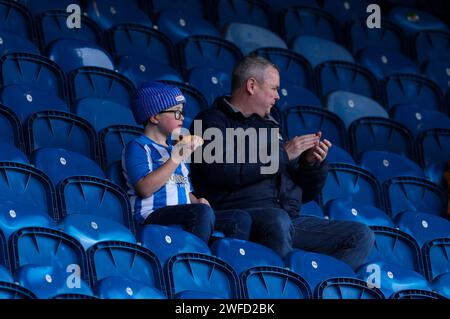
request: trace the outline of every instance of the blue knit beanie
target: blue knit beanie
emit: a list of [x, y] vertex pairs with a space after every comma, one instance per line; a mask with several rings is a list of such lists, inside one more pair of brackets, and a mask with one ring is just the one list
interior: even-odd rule
[[133, 102], [133, 113], [137, 123], [142, 124], [148, 120], [151, 117], [167, 109], [179, 104], [183, 104], [187, 101], [179, 88], [156, 82], [149, 82], [143, 84], [136, 92]]

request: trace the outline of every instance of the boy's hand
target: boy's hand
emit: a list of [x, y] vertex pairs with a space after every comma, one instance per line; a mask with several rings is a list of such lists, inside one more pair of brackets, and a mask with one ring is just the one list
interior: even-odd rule
[[180, 141], [174, 146], [172, 151], [171, 158], [176, 164], [180, 164], [183, 161], [189, 158], [192, 153], [200, 146], [204, 143], [203, 139], [201, 137], [194, 135], [189, 135], [185, 136], [180, 136]]

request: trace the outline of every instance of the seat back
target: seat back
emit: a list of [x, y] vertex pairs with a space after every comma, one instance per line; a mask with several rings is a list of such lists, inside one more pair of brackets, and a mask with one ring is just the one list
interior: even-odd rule
[[230, 0], [218, 0], [216, 10], [214, 13], [217, 15], [217, 26], [221, 29], [231, 22], [238, 22], [247, 23], [265, 28], [269, 28], [270, 20], [269, 22], [270, 7], [264, 1], [258, 0], [246, 0], [242, 1]]
[[421, 64], [429, 60], [443, 58], [449, 58], [450, 54], [448, 50], [448, 46], [450, 45], [450, 32], [447, 32], [435, 30], [425, 30], [417, 33], [415, 37], [415, 53], [417, 61]]
[[445, 129], [450, 129], [450, 119], [442, 113], [437, 111], [429, 110], [424, 109], [419, 106], [413, 105], [403, 104], [399, 105], [393, 109], [393, 119], [398, 122], [406, 126], [411, 132], [416, 137], [421, 133], [427, 130], [432, 129], [438, 128]]
[[[450, 271], [450, 263], [449, 259], [450, 245], [450, 238], [438, 238], [440, 239], [435, 239], [428, 242], [423, 246], [422, 253], [424, 261], [425, 272], [428, 280], [431, 281], [436, 279], [437, 283], [444, 276], [449, 276], [447, 275]], [[443, 283], [444, 281], [440, 281]]]
[[420, 134], [418, 138], [419, 158], [421, 163], [423, 167], [429, 167], [431, 164], [444, 163], [450, 160], [450, 129], [430, 129]]
[[385, 299], [383, 293], [377, 287], [369, 288], [366, 282], [362, 280], [358, 279], [350, 278], [333, 278], [324, 281], [319, 284], [316, 289], [314, 298], [318, 299]]
[[12, 110], [1, 104], [0, 105], [0, 142], [14, 145], [21, 150], [25, 150], [24, 140], [22, 130], [22, 126], [16, 114]]
[[212, 68], [202, 67], [196, 67], [191, 69], [188, 76], [188, 80], [189, 84], [201, 91], [205, 97], [210, 107], [213, 103], [217, 97], [231, 93], [231, 74]]
[[32, 16], [25, 6], [22, 5], [15, 2], [6, 1], [2, 0], [0, 3], [0, 30], [10, 32], [27, 39], [32, 40], [35, 38], [35, 33], [33, 27], [33, 20]]

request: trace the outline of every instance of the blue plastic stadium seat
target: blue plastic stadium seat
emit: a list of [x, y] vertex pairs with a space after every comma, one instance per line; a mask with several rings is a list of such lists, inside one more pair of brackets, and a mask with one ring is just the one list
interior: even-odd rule
[[16, 114], [12, 110], [1, 104], [0, 105], [0, 142], [14, 145], [21, 150], [25, 150], [21, 123]]
[[[406, 233], [395, 228], [380, 226], [370, 226], [375, 235], [375, 242], [373, 247], [366, 259], [365, 263], [380, 262], [384, 262], [402, 267], [407, 269], [411, 269], [418, 273], [423, 273], [423, 269], [420, 248], [414, 238]], [[366, 268], [365, 266], [361, 266], [359, 271]]]
[[439, 299], [447, 299], [447, 298], [437, 292], [424, 290], [414, 289], [408, 289], [410, 290], [405, 290], [399, 291], [395, 293], [391, 296], [391, 299], [404, 299], [408, 300], [415, 299], [428, 299], [432, 300]]
[[356, 120], [365, 117], [372, 117], [389, 118], [389, 115], [383, 107], [375, 101], [365, 96], [343, 90], [338, 90], [328, 94], [326, 101], [326, 106], [328, 110], [339, 116], [347, 128], [349, 128], [351, 123]]
[[10, 162], [0, 162], [1, 177], [0, 182], [0, 204], [1, 210], [0, 221], [0, 227], [5, 237], [9, 237], [11, 233], [20, 228], [27, 226], [46, 226], [51, 227], [53, 223], [52, 220], [57, 218], [57, 208], [56, 200], [54, 196], [54, 188], [49, 179], [40, 171], [29, 165]]
[[358, 61], [368, 69], [375, 75], [378, 80], [395, 73], [409, 73], [418, 74], [419, 72], [417, 65], [411, 59], [397, 51], [392, 49], [382, 42], [383, 46], [372, 46], [361, 50], [356, 57]]
[[0, 99], [4, 104], [12, 109], [19, 118], [20, 122], [25, 124], [25, 120], [32, 114], [39, 111], [56, 110], [67, 112], [69, 111], [66, 101], [62, 100], [53, 92], [36, 87], [27, 85], [18, 85], [14, 84], [3, 87], [0, 91]]
[[383, 199], [380, 185], [376, 179], [371, 173], [353, 165], [341, 163], [330, 163], [330, 170], [326, 182], [322, 190], [321, 199], [322, 204], [326, 205], [328, 201], [338, 198], [351, 200], [355, 202], [377, 207], [378, 208], [383, 209]]
[[219, 30], [210, 22], [201, 18], [201, 16], [189, 14], [189, 11], [183, 10], [165, 10], [159, 12], [156, 17], [156, 25], [158, 26], [158, 30], [165, 34], [174, 44], [187, 37], [193, 35], [201, 35], [220, 36]]
[[246, 299], [310, 299], [312, 296], [311, 290], [307, 282], [300, 276], [293, 272], [286, 269], [273, 267], [263, 267], [250, 268], [241, 275], [242, 279], [243, 297]]
[[437, 185], [425, 179], [413, 177], [398, 177], [396, 178], [391, 178], [383, 184], [383, 190], [385, 195], [387, 211], [390, 216], [394, 218], [400, 213], [406, 211], [410, 211], [426, 213], [445, 217], [447, 210], [447, 200], [443, 190]]
[[316, 201], [309, 201], [311, 202], [304, 203], [301, 205], [300, 210], [300, 215], [305, 216], [315, 216], [320, 218], [324, 218], [324, 214], [322, 209]]
[[130, 1], [126, 3], [121, 0], [89, 0], [87, 2], [86, 11], [88, 16], [98, 24], [101, 29], [105, 31], [116, 25], [126, 23], [133, 23], [149, 27], [153, 26], [152, 22], [149, 16], [136, 5], [136, 2]]
[[445, 190], [446, 189], [448, 189], [448, 185], [444, 174], [447, 166], [447, 162], [441, 162], [439, 163], [433, 163], [427, 166], [424, 170], [425, 175], [427, 179], [434, 183], [438, 185]]
[[450, 44], [450, 32], [445, 32], [435, 30], [431, 31], [423, 31], [416, 34], [415, 41], [415, 55], [419, 65], [429, 60], [439, 59], [444, 58], [450, 58], [450, 53], [448, 47]]
[[27, 137], [27, 148], [30, 155], [34, 150], [44, 147], [62, 148], [79, 153], [92, 159], [98, 162], [98, 153], [96, 141], [97, 139], [95, 129], [85, 120], [70, 113], [55, 111], [42, 111], [33, 114], [28, 118], [24, 126]]
[[283, 12], [285, 9], [296, 6], [301, 5], [301, 6], [314, 7], [319, 7], [318, 1], [314, 0], [287, 0], [283, 1], [269, 0], [265, 1], [270, 5], [273, 10], [277, 13]]
[[292, 82], [284, 81], [282, 80], [278, 91], [280, 99], [277, 101], [276, 105], [280, 110], [284, 110], [290, 107], [294, 107], [300, 105], [302, 105], [321, 108], [321, 102], [319, 98], [311, 91], [301, 86], [296, 85]]
[[109, 53], [99, 46], [89, 41], [73, 39], [64, 39], [55, 40], [48, 48], [48, 55], [51, 60], [56, 62], [66, 74], [78, 68], [91, 66], [94, 67], [100, 67], [111, 70], [114, 70], [114, 63]]
[[336, 115], [329, 111], [316, 107], [303, 106], [299, 107], [295, 106], [285, 110], [284, 115], [286, 126], [286, 132], [285, 132], [289, 139], [299, 135], [315, 133], [321, 131], [324, 138], [328, 139], [331, 143], [339, 146], [345, 149], [348, 144], [345, 132], [345, 127], [341, 119]]
[[64, 179], [69, 177], [82, 175], [93, 176], [104, 178], [104, 173], [97, 163], [86, 157], [80, 154], [63, 149], [49, 148], [41, 148], [32, 153], [31, 160], [34, 166], [41, 170], [48, 176], [55, 186]]
[[113, 71], [107, 69], [94, 67], [84, 67], [75, 70], [68, 75], [68, 82], [71, 93], [71, 101], [73, 106], [80, 102], [82, 99], [91, 98], [98, 98], [114, 102], [131, 109], [131, 102], [134, 94], [135, 88], [131, 81], [125, 77]]
[[100, 148], [102, 156], [103, 162], [103, 167], [107, 167], [114, 162], [121, 161], [123, 148], [132, 140], [136, 139], [143, 134], [143, 129], [139, 127], [131, 126], [117, 125], [119, 126], [111, 126], [106, 128], [99, 132], [99, 138]]
[[[276, 48], [262, 48], [254, 51], [253, 53], [259, 56], [266, 58], [277, 66], [280, 72], [281, 83], [287, 82], [306, 88], [312, 91], [315, 91], [315, 82], [312, 68], [308, 61], [302, 56], [288, 49]], [[307, 105], [308, 103], [301, 102], [299, 103]]]
[[408, 129], [399, 123], [398, 123], [386, 118], [374, 117], [369, 117], [365, 118], [361, 118], [353, 122], [352, 123], [349, 128], [350, 142], [352, 153], [354, 158], [359, 158], [364, 151], [377, 150], [396, 153], [414, 160], [416, 157], [414, 145], [414, 140]]
[[2, 232], [0, 232], [0, 282], [13, 282], [12, 275], [10, 272], [10, 266], [7, 242]]
[[20, 52], [24, 52], [36, 54], [40, 54], [38, 47], [34, 43], [27, 39], [23, 37], [7, 31], [0, 31], [0, 54], [2, 55], [7, 53]]
[[380, 290], [382, 291], [386, 298], [389, 298], [395, 294], [403, 290], [412, 290], [410, 289], [431, 291], [429, 284], [425, 278], [419, 273], [407, 268], [393, 264], [391, 264], [384, 262], [374, 262], [363, 265], [358, 272], [358, 277], [366, 282], [370, 282], [373, 285], [379, 286]]
[[134, 280], [124, 277], [115, 276], [111, 276], [103, 279], [94, 287], [94, 291], [95, 295], [102, 299], [119, 299], [123, 300], [128, 299], [167, 299], [164, 293], [160, 290], [154, 287], [147, 285], [146, 283]]
[[205, 67], [195, 67], [189, 71], [188, 79], [188, 83], [199, 90], [204, 95], [207, 100], [209, 106], [213, 105], [213, 103], [217, 97], [231, 93], [231, 76], [230, 74], [217, 69]]
[[331, 149], [330, 147], [326, 158], [328, 162], [333, 163], [345, 163], [353, 165], [357, 165], [356, 164], [353, 158], [347, 151], [340, 147], [336, 145], [332, 145]]
[[12, 144], [8, 143], [0, 142], [0, 161], [5, 162], [16, 162], [24, 164], [29, 164], [29, 161], [26, 155], [19, 149]]
[[363, 0], [325, 0], [323, 4], [323, 8], [335, 17], [339, 22], [339, 23], [343, 24], [347, 21], [351, 21], [362, 17], [367, 18], [366, 8], [370, 2]]
[[439, 238], [427, 242], [422, 249], [422, 253], [425, 270], [427, 277], [429, 281], [438, 281], [439, 277], [448, 276], [446, 274], [450, 273], [450, 263], [448, 255], [450, 248], [450, 238]]
[[402, 104], [396, 107], [391, 111], [393, 119], [398, 122], [406, 126], [411, 132], [416, 137], [421, 133], [427, 130], [432, 129], [438, 128], [445, 129], [450, 129], [450, 118], [441, 112], [429, 110], [425, 110], [415, 105]]
[[450, 57], [446, 58], [433, 60], [429, 60], [421, 66], [422, 72], [428, 76], [432, 80], [437, 83], [444, 93], [445, 92], [450, 89]]
[[449, 272], [443, 273], [435, 277], [431, 283], [431, 288], [432, 286], [433, 291], [435, 291], [449, 299], [450, 299], [450, 270]]
[[118, 160], [108, 165], [105, 172], [108, 179], [118, 186], [119, 186], [126, 192], [128, 191], [129, 187], [123, 173], [122, 165], [122, 161]]
[[189, 128], [193, 120], [198, 113], [208, 108], [208, 103], [206, 99], [200, 91], [196, 88], [188, 84], [183, 83], [179, 82], [169, 81], [160, 81], [171, 86], [175, 86], [179, 88], [185, 97], [186, 98], [186, 102], [183, 108], [184, 117], [183, 124], [183, 128]]
[[[116, 241], [104, 241], [96, 244], [88, 249], [87, 253], [92, 273], [92, 280], [93, 286], [97, 287], [97, 295], [107, 294], [105, 288], [109, 286], [112, 289], [110, 297], [114, 296], [114, 290], [118, 291], [122, 290], [121, 294], [125, 297], [125, 293], [129, 295], [134, 289], [139, 290], [143, 289], [143, 286], [151, 287], [161, 292], [160, 296], [166, 294], [166, 291], [160, 264], [155, 255], [149, 250], [135, 244]], [[131, 291], [126, 289], [123, 291], [124, 285], [130, 280], [141, 284], [132, 285]], [[112, 277], [120, 277], [117, 279], [112, 279]]]
[[76, 4], [79, 5], [80, 1], [78, 0], [41, 0], [37, 1], [31, 0], [18, 0], [18, 2], [27, 7], [29, 11], [34, 15], [32, 16], [37, 16], [47, 11], [52, 10], [64, 10], [65, 11], [68, 6], [72, 4]]
[[420, 162], [423, 167], [428, 167], [433, 164], [444, 163], [450, 160], [450, 129], [431, 129], [421, 133], [418, 138], [418, 145]]
[[298, 274], [307, 281], [313, 292], [318, 285], [318, 284], [325, 280], [339, 277], [356, 278], [356, 275], [350, 266], [343, 261], [327, 255], [295, 249], [286, 256], [286, 266], [292, 271]]
[[58, 294], [52, 297], [51, 299], [68, 300], [85, 300], [98, 299], [98, 298], [94, 296], [92, 292], [91, 293], [87, 292], [89, 293], [82, 293], [84, 294], [78, 293], [66, 293]]
[[394, 224], [389, 216], [382, 210], [373, 206], [367, 205], [349, 200], [343, 199], [338, 198], [330, 201], [325, 205], [324, 209], [325, 213], [330, 219], [335, 220], [339, 220], [354, 221], [362, 223], [368, 226], [382, 226], [393, 227]]
[[377, 84], [376, 79], [370, 71], [359, 65], [346, 62], [341, 62], [333, 61], [331, 62], [325, 62], [317, 66], [315, 70], [315, 74], [318, 84], [318, 91], [321, 96], [325, 96], [334, 91], [347, 91], [366, 96], [372, 99], [377, 99]]
[[61, 221], [58, 226], [61, 230], [77, 239], [83, 247], [86, 250], [98, 242], [103, 241], [114, 240], [136, 244], [136, 239], [131, 231], [123, 225], [112, 220], [105, 218], [87, 214], [70, 214]]
[[205, 66], [220, 69], [231, 74], [232, 71], [235, 65], [241, 58], [242, 54], [237, 46], [226, 40], [218, 37], [206, 36], [191, 36], [186, 38], [179, 43], [180, 60], [182, 68], [186, 71], [195, 67]]
[[383, 293], [377, 287], [369, 288], [366, 282], [362, 280], [358, 279], [350, 278], [332, 278], [324, 281], [317, 286], [316, 291], [314, 298], [317, 299], [373, 299], [377, 300], [381, 299], [385, 299]]
[[405, 212], [397, 215], [396, 224], [401, 230], [409, 234], [415, 238], [421, 248], [427, 241], [439, 238], [450, 238], [450, 222], [444, 218], [430, 214], [410, 211]]
[[276, 252], [269, 248], [260, 244], [248, 241], [228, 238], [213, 241], [211, 248], [212, 253], [226, 262], [231, 265], [238, 275], [240, 275], [247, 270], [251, 268], [267, 266], [265, 267], [284, 268], [284, 263], [280, 256]]
[[381, 84], [384, 103], [385, 107], [389, 110], [397, 105], [402, 104], [418, 105], [421, 108], [440, 111], [443, 110], [443, 95], [438, 85], [429, 79], [423, 76], [411, 74], [394, 74], [382, 80]]
[[313, 68], [322, 63], [330, 60], [349, 62], [354, 63], [355, 61], [352, 55], [345, 48], [338, 44], [334, 42], [316, 37], [310, 36], [299, 36], [294, 39], [290, 44], [290, 48], [294, 51], [300, 54], [306, 58], [312, 66]]
[[225, 39], [237, 45], [243, 54], [246, 55], [252, 51], [264, 47], [274, 47], [278, 48], [287, 49], [287, 46], [283, 39], [281, 39], [278, 35], [267, 29], [257, 26], [245, 23], [232, 22], [226, 26], [223, 32]]
[[448, 28], [445, 23], [435, 16], [427, 12], [415, 9], [414, 8], [402, 7], [398, 6], [391, 9], [388, 14], [388, 17], [402, 29], [406, 34], [413, 35], [416, 33], [421, 31], [434, 30], [446, 31]]
[[121, 188], [107, 180], [91, 177], [81, 177], [69, 178], [60, 183], [57, 189], [57, 195], [60, 206], [61, 218], [73, 214], [87, 214], [106, 218], [125, 225], [134, 233], [134, 225], [132, 220], [130, 204], [127, 195]]
[[337, 31], [336, 22], [333, 16], [328, 13], [328, 12], [318, 8], [303, 6], [294, 6], [283, 11], [282, 18], [282, 33], [288, 42], [298, 36], [304, 35], [317, 37], [327, 39], [333, 41], [337, 41]]
[[381, 19], [382, 28], [368, 28], [366, 18], [358, 20], [353, 20], [349, 22], [346, 28], [346, 41], [348, 46], [353, 54], [359, 53], [358, 52], [363, 49], [378, 46], [382, 43], [384, 47], [389, 48], [394, 52], [402, 53], [404, 47], [401, 29], [389, 21]]
[[238, 278], [232, 267], [220, 259], [209, 255], [197, 253], [182, 253], [171, 257], [166, 263], [164, 271], [166, 274], [167, 289], [171, 298], [178, 298], [183, 296], [183, 292], [190, 291], [205, 293], [209, 294], [211, 298], [216, 298], [235, 299], [240, 298], [240, 287]]
[[2, 0], [0, 3], [0, 30], [10, 32], [29, 40], [33, 40], [35, 38], [35, 34], [33, 26], [33, 20], [32, 16], [26, 7], [22, 5], [12, 1], [6, 1]]
[[196, 236], [189, 232], [174, 227], [158, 225], [145, 225], [145, 226], [138, 228], [137, 241], [141, 243], [143, 247], [150, 249], [159, 259], [161, 266], [164, 266], [169, 258], [180, 253], [197, 253], [209, 255], [211, 254], [210, 250], [206, 243]]
[[136, 87], [140, 87], [145, 82], [156, 80], [169, 80], [183, 82], [183, 78], [179, 71], [167, 64], [158, 61], [152, 58], [148, 58], [139, 56], [124, 56], [119, 59], [117, 67], [120, 73], [130, 79]]
[[360, 161], [361, 167], [373, 173], [381, 183], [393, 177], [408, 176], [423, 178], [425, 177], [423, 170], [414, 162], [403, 156], [393, 153], [381, 151], [368, 151], [361, 154], [361, 158]]
[[165, 0], [152, 0], [152, 12], [157, 13], [166, 10], [178, 10], [183, 12], [191, 16], [196, 16], [200, 17], [204, 16], [205, 12], [207, 8], [207, 4], [200, 0], [173, 0], [169, 2]]
[[231, 22], [238, 22], [247, 23], [265, 28], [270, 28], [270, 8], [267, 3], [261, 0], [218, 0], [217, 5], [214, 12], [217, 17], [216, 23], [219, 29], [221, 29]]
[[2, 282], [0, 282], [0, 299], [36, 299], [37, 297], [32, 292], [27, 289], [20, 286], [14, 283]]
[[[67, 21], [71, 13], [69, 13], [65, 10], [53, 10], [44, 12], [39, 16], [37, 24], [40, 43], [42, 49], [45, 50], [46, 47], [54, 41], [59, 39], [66, 38], [82, 40], [91, 42], [100, 45], [102, 44], [101, 31], [94, 21], [82, 14], [80, 22], [82, 26], [81, 28], [67, 28]], [[32, 3], [38, 3], [41, 1], [35, 1]], [[75, 3], [69, 0], [71, 3]]]
[[35, 87], [41, 89], [51, 91], [61, 99], [65, 101], [67, 97], [64, 73], [56, 63], [42, 56], [28, 53], [12, 53], [1, 56], [0, 61], [1, 84], [4, 86], [14, 84], [27, 85], [31, 87]]

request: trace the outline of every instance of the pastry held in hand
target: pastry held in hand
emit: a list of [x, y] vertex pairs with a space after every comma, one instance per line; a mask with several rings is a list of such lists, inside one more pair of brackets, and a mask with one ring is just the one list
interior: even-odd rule
[[192, 153], [200, 146], [203, 145], [204, 141], [201, 137], [194, 135], [180, 135], [178, 141], [174, 147], [172, 151], [171, 157], [174, 162], [178, 164], [185, 160], [187, 160]]

